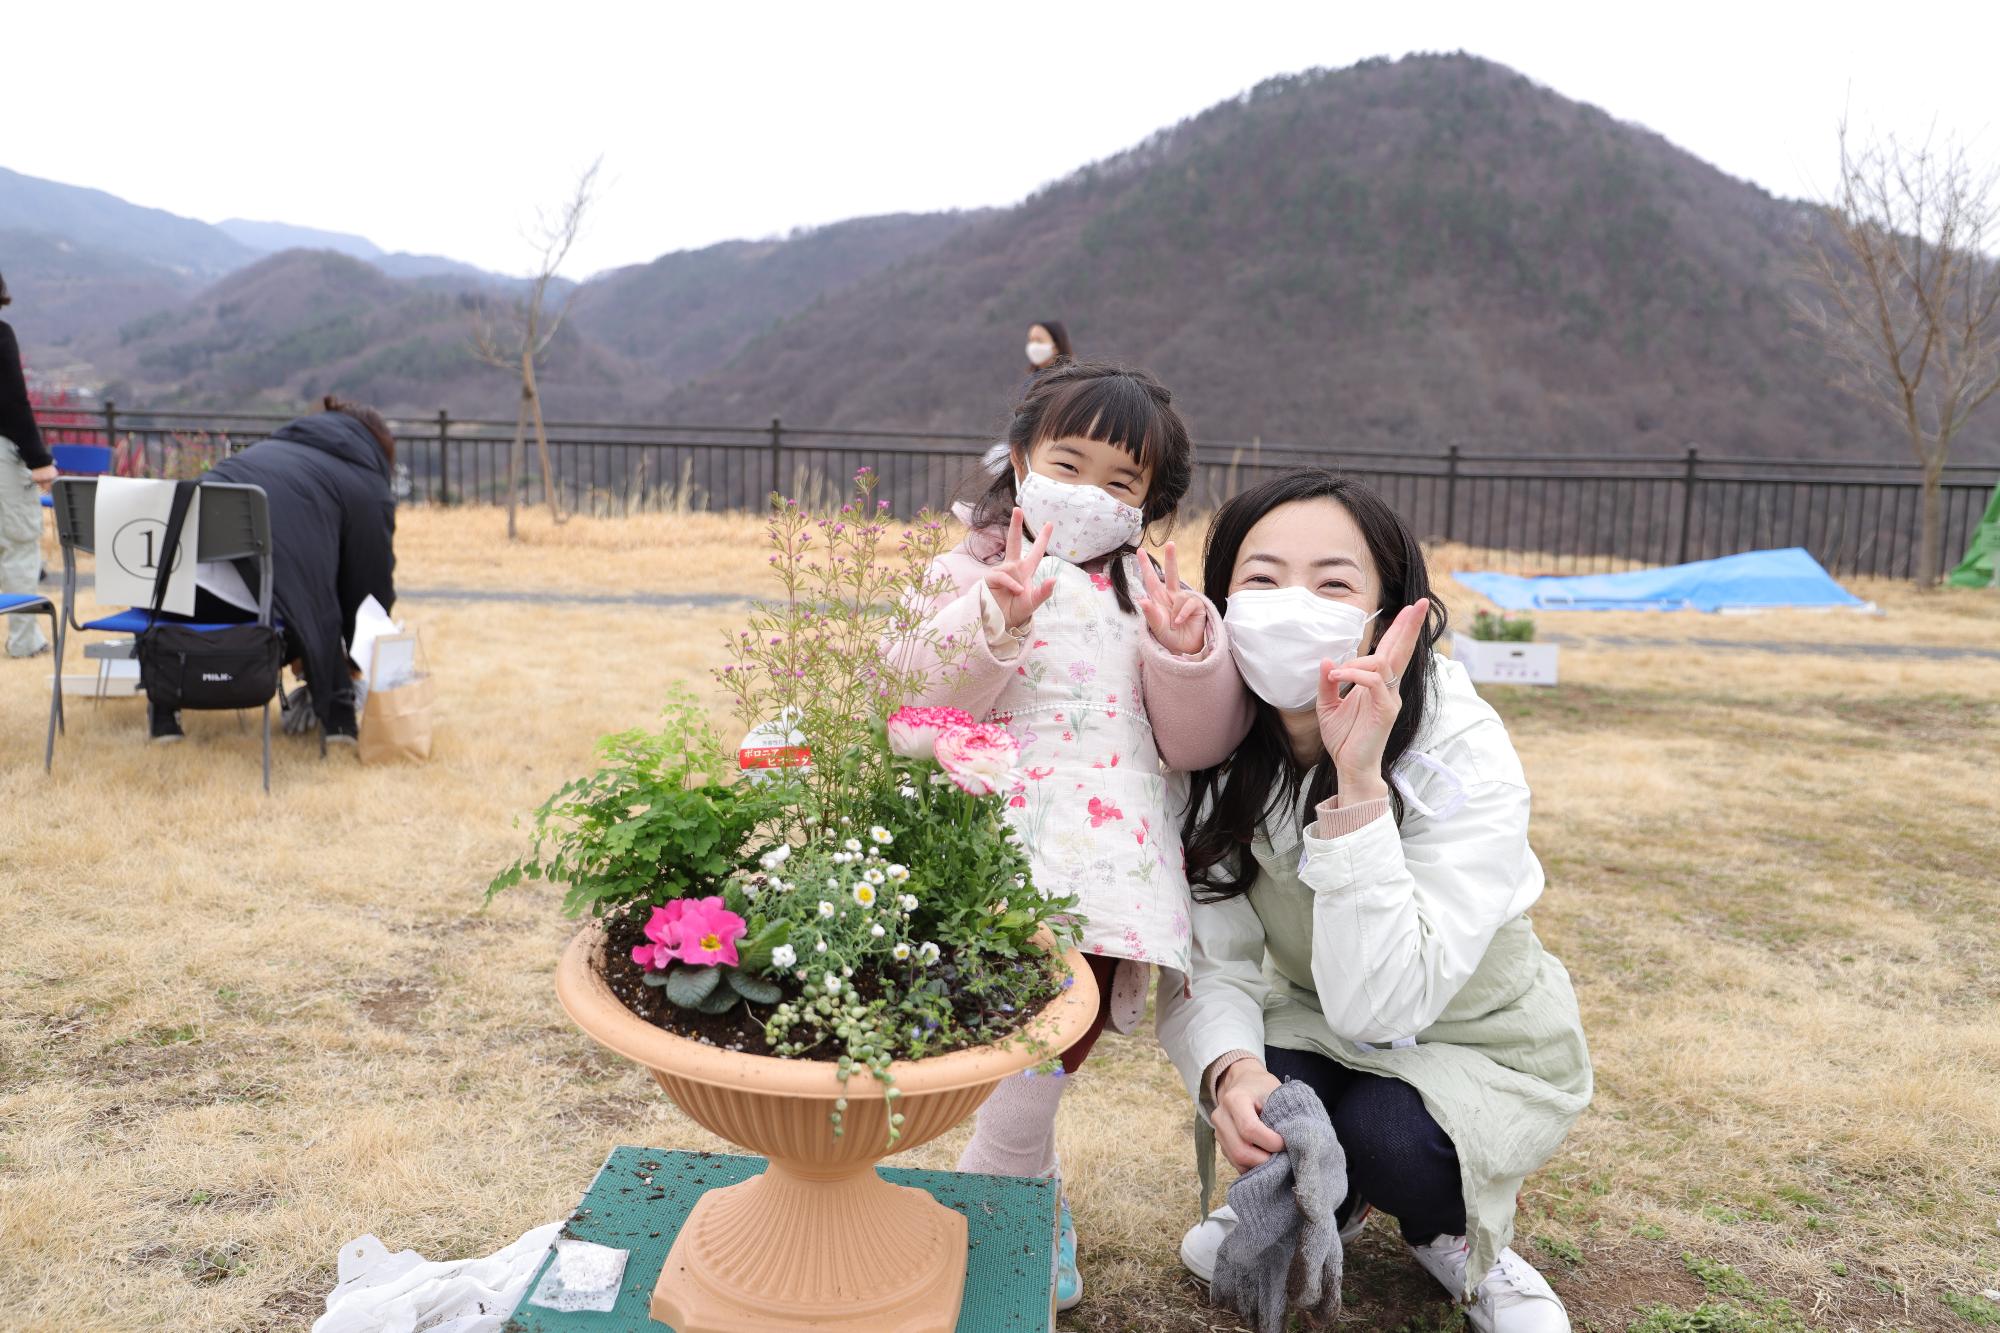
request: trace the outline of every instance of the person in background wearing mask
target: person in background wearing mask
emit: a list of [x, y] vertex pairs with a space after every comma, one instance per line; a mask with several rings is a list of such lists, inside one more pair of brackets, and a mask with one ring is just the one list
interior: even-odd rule
[[1060, 361], [1072, 360], [1074, 356], [1073, 348], [1065, 326], [1061, 321], [1047, 320], [1031, 325], [1025, 349], [1028, 363], [1030, 382], [1043, 371]]
[[[1407, 525], [1371, 490], [1315, 468], [1276, 477], [1232, 499], [1214, 517], [1204, 559], [1205, 593], [1220, 608], [1240, 673], [1258, 700], [1252, 732], [1229, 760], [1192, 777], [1183, 836], [1192, 895], [1192, 972], [1187, 990], [1162, 988], [1158, 1035], [1233, 1164], [1248, 1171], [1285, 1146], [1261, 1117], [1265, 1099], [1285, 1080], [1303, 1081], [1323, 1102], [1348, 1159], [1351, 1193], [1336, 1216], [1344, 1235], [1357, 1230], [1371, 1206], [1394, 1217], [1416, 1260], [1453, 1294], [1480, 1333], [1562, 1333], [1570, 1327], [1563, 1305], [1544, 1278], [1509, 1246], [1521, 1182], [1552, 1156], [1592, 1095], [1592, 1072], [1574, 994], [1565, 968], [1542, 948], [1526, 914], [1544, 892], [1544, 873], [1528, 842], [1530, 789], [1504, 726], [1458, 665], [1433, 653], [1446, 616], [1431, 596], [1423, 551]], [[1224, 1207], [1188, 1233], [1180, 1252], [1189, 1269], [1208, 1280], [1236, 1215]]]
[[[29, 401], [18, 343], [10, 325], [0, 320], [0, 593], [35, 593], [41, 573], [42, 512], [38, 492], [48, 490], [57, 476], [52, 457], [44, 445]], [[7, 617], [6, 650], [8, 657], [31, 657], [51, 649], [38, 623], [39, 616], [17, 615]], [[0, 309], [12, 303], [4, 279], [0, 277]]]

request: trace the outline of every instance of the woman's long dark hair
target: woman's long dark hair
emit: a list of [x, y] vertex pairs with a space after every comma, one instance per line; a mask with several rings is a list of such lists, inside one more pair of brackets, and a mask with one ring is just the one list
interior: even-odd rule
[[[1111, 444], [1127, 452], [1151, 478], [1141, 509], [1147, 525], [1171, 519], [1192, 481], [1193, 447], [1188, 429], [1171, 404], [1171, 393], [1147, 372], [1105, 362], [1054, 362], [1030, 385], [1014, 412], [1005, 438], [1010, 460], [972, 504], [971, 526], [976, 529], [1007, 525], [1016, 503], [1015, 465], [1026, 471], [1033, 447], [1045, 441], [1080, 437]], [[1130, 613], [1135, 609], [1122, 556], [1137, 548], [1126, 546], [1108, 556], [1111, 581], [1120, 610]]]
[[[1331, 498], [1348, 511], [1362, 532], [1380, 579], [1378, 634], [1405, 607], [1431, 597], [1430, 615], [1399, 685], [1403, 705], [1385, 746], [1382, 768], [1385, 783], [1424, 725], [1436, 669], [1432, 650], [1448, 623], [1444, 607], [1432, 594], [1421, 544], [1401, 517], [1372, 489], [1322, 468], [1290, 470], [1232, 498], [1216, 513], [1207, 538], [1203, 568], [1204, 592], [1217, 607], [1225, 610], [1230, 582], [1243, 542], [1254, 525], [1278, 507], [1302, 501]], [[1247, 892], [1258, 875], [1249, 847], [1261, 824], [1272, 818], [1293, 818], [1303, 792], [1309, 811], [1335, 793], [1336, 775], [1329, 756], [1306, 768], [1297, 764], [1279, 711], [1258, 698], [1251, 732], [1228, 762], [1193, 775], [1183, 837], [1189, 882], [1200, 901], [1221, 901]], [[1402, 818], [1402, 801], [1392, 783], [1390, 790], [1396, 818]]]
[[1058, 362], [1074, 358], [1073, 346], [1065, 324], [1055, 320], [1038, 320], [1030, 327], [1039, 326], [1048, 332], [1055, 348], [1054, 357], [1042, 367], [1031, 367], [1031, 371], [1039, 373], [1055, 366]]

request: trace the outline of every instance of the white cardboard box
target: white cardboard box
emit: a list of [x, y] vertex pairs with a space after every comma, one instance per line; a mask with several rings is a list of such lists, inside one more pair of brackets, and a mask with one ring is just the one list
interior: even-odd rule
[[1465, 666], [1473, 682], [1481, 684], [1532, 685], [1556, 685], [1558, 678], [1559, 644], [1478, 641], [1456, 631], [1451, 636], [1453, 658]]

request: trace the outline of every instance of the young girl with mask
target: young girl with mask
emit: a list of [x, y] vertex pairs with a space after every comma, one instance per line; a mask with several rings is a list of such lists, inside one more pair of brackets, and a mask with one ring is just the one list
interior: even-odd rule
[[[1180, 988], [1189, 969], [1189, 893], [1164, 771], [1197, 769], [1223, 761], [1249, 729], [1253, 707], [1235, 669], [1221, 619], [1204, 597], [1180, 582], [1176, 549], [1168, 543], [1159, 569], [1137, 549], [1146, 527], [1171, 518], [1192, 480], [1192, 444], [1166, 389], [1142, 372], [1093, 363], [1058, 362], [1039, 377], [1014, 413], [1005, 446], [988, 457], [996, 478], [975, 505], [956, 510], [971, 531], [938, 565], [955, 587], [928, 619], [931, 631], [972, 647], [964, 664], [936, 665], [922, 704], [955, 707], [1006, 727], [1022, 748], [1008, 813], [1030, 857], [1037, 887], [1079, 897], [1084, 949], [1099, 985], [1100, 1010], [1088, 1034], [1062, 1057], [1065, 1074], [1076, 1071], [1106, 1024], [1127, 1032], [1142, 1012], [1147, 973], [1157, 965], [1163, 988]], [[1058, 1175], [1054, 1127], [1065, 1078], [1030, 1075], [1010, 1079], [984, 1104], [959, 1169], [1020, 1177]], [[1081, 1300], [1074, 1227], [1065, 1201], [1056, 1294], [1063, 1309]]]

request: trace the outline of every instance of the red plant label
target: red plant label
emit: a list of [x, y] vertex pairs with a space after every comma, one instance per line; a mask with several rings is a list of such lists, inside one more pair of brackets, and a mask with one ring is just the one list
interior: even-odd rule
[[809, 747], [802, 745], [772, 745], [741, 748], [738, 753], [739, 769], [744, 770], [759, 770], [803, 767], [810, 764], [811, 754]]

